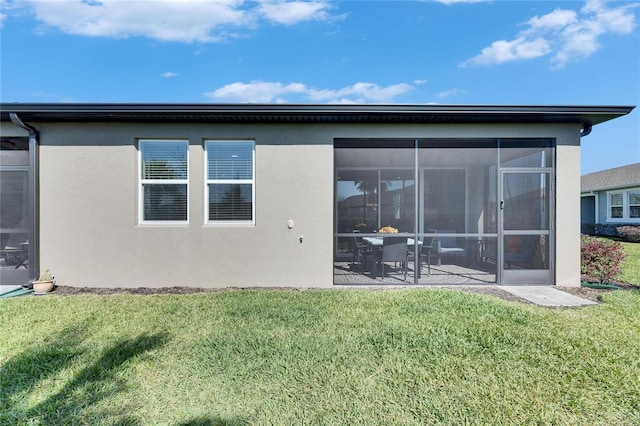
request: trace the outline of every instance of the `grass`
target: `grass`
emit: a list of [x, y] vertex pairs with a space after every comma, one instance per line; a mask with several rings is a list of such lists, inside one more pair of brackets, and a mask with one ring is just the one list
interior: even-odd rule
[[626, 242], [622, 241], [621, 243], [623, 246], [626, 257], [622, 269], [622, 273], [620, 277], [620, 281], [632, 284], [640, 285], [640, 243]]
[[514, 303], [487, 296], [452, 291], [411, 289], [399, 291], [231, 291], [193, 295], [26, 297], [0, 300], [0, 424], [90, 424], [95, 425], [132, 424], [203, 425], [236, 424], [278, 425], [287, 424], [580, 424], [625, 425], [640, 424], [640, 292], [614, 292], [606, 294], [602, 305], [577, 309], [555, 310]]

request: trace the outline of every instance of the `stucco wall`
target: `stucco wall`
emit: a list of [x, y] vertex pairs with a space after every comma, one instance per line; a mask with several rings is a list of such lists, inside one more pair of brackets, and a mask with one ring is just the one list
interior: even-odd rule
[[[277, 126], [226, 126], [118, 125], [98, 124], [80, 125], [41, 125], [40, 169], [41, 223], [41, 265], [52, 269], [61, 283], [78, 286], [161, 286], [188, 285], [204, 287], [259, 286], [327, 286], [332, 284], [332, 168], [333, 156], [331, 139], [322, 138], [308, 128], [287, 132]], [[205, 225], [204, 217], [204, 153], [202, 143], [204, 138], [256, 139], [256, 226], [237, 227]], [[189, 138], [189, 224], [181, 226], [151, 226], [138, 224], [138, 157], [135, 143], [137, 138]], [[294, 219], [295, 227], [289, 230], [286, 222]]]
[[568, 125], [565, 130], [557, 134], [556, 161], [556, 221], [555, 225], [556, 237], [556, 259], [555, 263], [556, 277], [556, 285], [563, 286], [580, 286], [580, 167], [580, 148], [579, 129]]
[[[498, 137], [558, 137], [557, 164], [557, 253], [562, 253], [556, 264], [557, 282], [563, 285], [579, 285], [579, 125], [348, 125], [296, 124], [284, 125], [131, 124], [67, 124], [33, 123], [41, 132], [40, 163], [40, 211], [41, 266], [53, 270], [60, 284], [79, 286], [196, 286], [200, 287], [291, 286], [328, 287], [333, 284], [333, 139], [351, 137], [375, 138]], [[214, 226], [204, 224], [204, 155], [202, 140], [209, 139], [254, 139], [256, 143], [256, 225], [249, 227]], [[138, 158], [136, 144], [138, 138], [189, 138], [189, 224], [181, 226], [151, 226], [138, 224]], [[293, 230], [286, 227], [289, 219], [295, 220]]]

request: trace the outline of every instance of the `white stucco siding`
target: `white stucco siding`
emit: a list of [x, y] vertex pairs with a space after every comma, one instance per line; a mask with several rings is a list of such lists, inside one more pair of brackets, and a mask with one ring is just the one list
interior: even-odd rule
[[[557, 138], [556, 208], [557, 252], [562, 254], [556, 263], [557, 282], [563, 285], [579, 285], [579, 125], [378, 125], [294, 124], [131, 124], [125, 123], [67, 124], [33, 123], [41, 132], [40, 161], [40, 265], [53, 271], [60, 284], [76, 286], [135, 287], [193, 286], [198, 287], [300, 286], [329, 288], [333, 283], [333, 255], [334, 187], [333, 138]], [[188, 225], [158, 226], [138, 224], [139, 192], [137, 138], [176, 138], [189, 140], [189, 221]], [[205, 139], [255, 139], [255, 226], [217, 226], [205, 224], [205, 171], [203, 143]], [[288, 220], [294, 220], [293, 230], [287, 227]]]
[[556, 163], [556, 257], [555, 263], [556, 277], [556, 285], [563, 286], [580, 286], [580, 263], [581, 259], [580, 250], [580, 146], [579, 127], [567, 125], [565, 130], [557, 132]]

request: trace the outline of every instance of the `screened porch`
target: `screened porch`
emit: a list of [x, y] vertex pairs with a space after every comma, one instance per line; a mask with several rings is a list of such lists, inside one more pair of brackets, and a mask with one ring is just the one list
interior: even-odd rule
[[393, 283], [440, 284], [446, 283], [483, 284], [530, 282], [552, 282], [551, 256], [552, 239], [553, 163], [553, 140], [526, 139], [515, 140], [335, 140], [335, 183], [334, 284], [368, 284]]

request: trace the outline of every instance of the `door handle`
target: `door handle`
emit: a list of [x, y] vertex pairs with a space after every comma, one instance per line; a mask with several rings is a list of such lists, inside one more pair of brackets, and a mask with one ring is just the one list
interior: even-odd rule
[[504, 208], [504, 200], [501, 200], [500, 203], [500, 210], [503, 210]]

